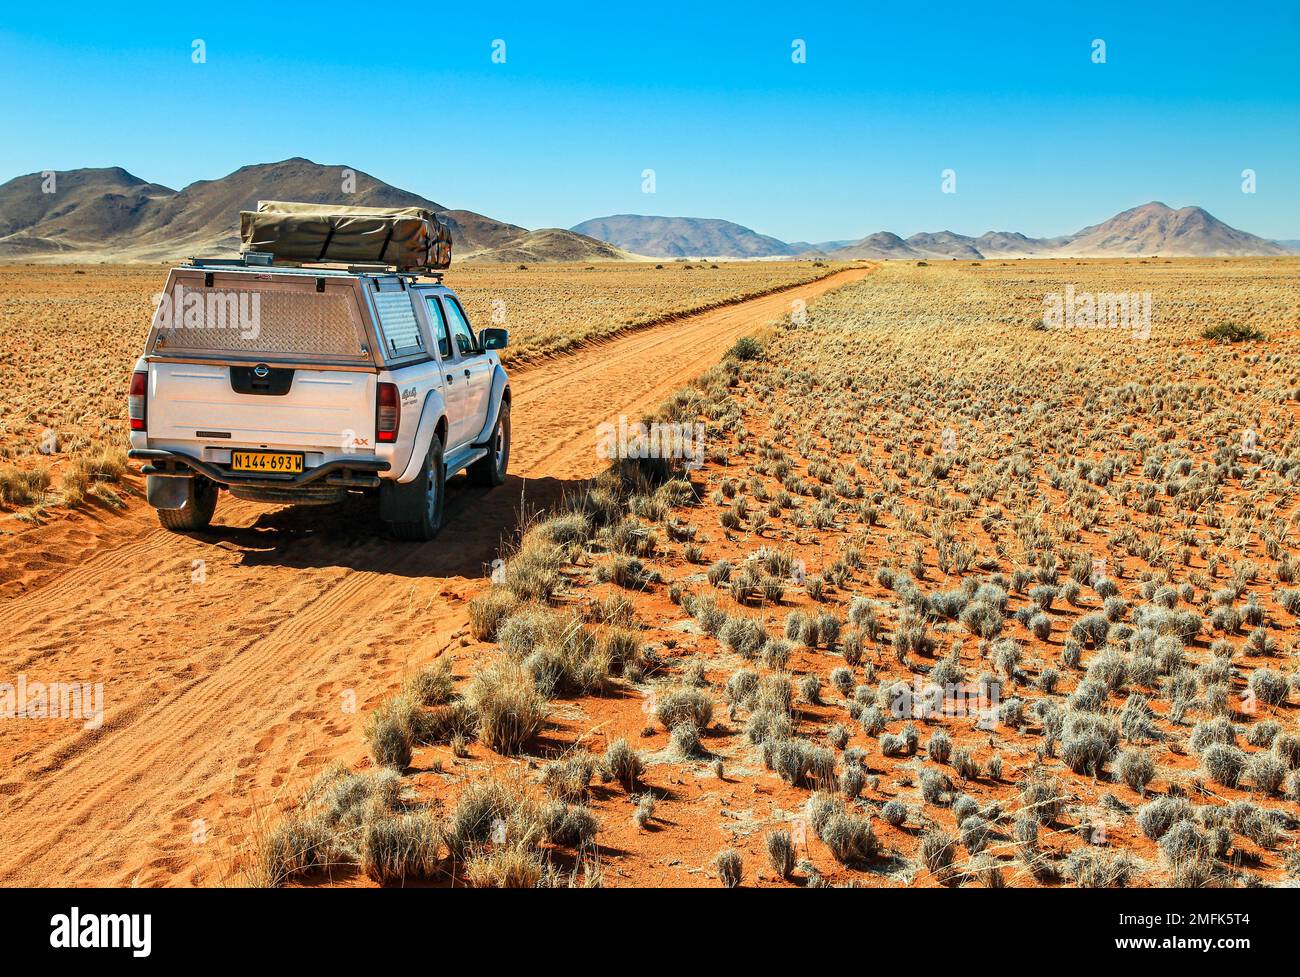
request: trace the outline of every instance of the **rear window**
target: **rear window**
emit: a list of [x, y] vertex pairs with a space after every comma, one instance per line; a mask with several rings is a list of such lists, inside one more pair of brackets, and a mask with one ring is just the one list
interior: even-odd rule
[[404, 289], [399, 291], [381, 291], [373, 295], [378, 315], [380, 329], [387, 354], [391, 357], [400, 357], [425, 351], [425, 346], [410, 298], [410, 293]]
[[163, 295], [155, 312], [153, 351], [174, 354], [193, 352], [340, 358], [355, 359], [362, 355], [364, 339], [351, 289], [333, 286], [323, 293], [294, 284], [218, 280], [213, 287], [203, 287], [202, 277], [176, 281], [171, 290]]

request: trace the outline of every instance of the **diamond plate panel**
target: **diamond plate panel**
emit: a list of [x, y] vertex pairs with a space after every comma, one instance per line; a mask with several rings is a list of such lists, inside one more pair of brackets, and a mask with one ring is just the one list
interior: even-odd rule
[[[226, 287], [208, 290], [185, 289], [183, 305], [165, 333], [165, 348], [173, 350], [210, 350], [249, 353], [358, 357], [361, 344], [353, 318], [353, 304], [349, 294], [299, 290]], [[202, 306], [189, 305], [196, 294], [204, 300]]]

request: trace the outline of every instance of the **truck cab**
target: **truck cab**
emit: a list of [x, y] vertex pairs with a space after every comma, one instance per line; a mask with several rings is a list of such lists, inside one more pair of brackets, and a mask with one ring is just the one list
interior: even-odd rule
[[439, 531], [446, 480], [462, 470], [485, 487], [503, 483], [509, 465], [511, 387], [498, 355], [509, 339], [504, 329], [475, 331], [459, 299], [437, 274], [413, 274], [381, 268], [277, 266], [270, 256], [245, 256], [239, 259], [198, 259], [171, 270], [130, 387], [131, 456], [145, 462], [149, 498], [165, 527], [179, 531], [201, 529], [211, 521], [219, 492], [266, 503], [325, 504], [355, 492], [377, 494], [381, 515], [400, 539], [428, 540]]

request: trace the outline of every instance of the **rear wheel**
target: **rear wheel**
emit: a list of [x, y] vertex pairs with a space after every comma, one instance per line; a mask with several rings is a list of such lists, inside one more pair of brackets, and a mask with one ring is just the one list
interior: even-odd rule
[[510, 445], [510, 406], [508, 402], [503, 401], [500, 407], [496, 424], [488, 445], [489, 452], [487, 456], [472, 464], [468, 470], [469, 477], [474, 484], [491, 487], [499, 486], [505, 482], [508, 468]]
[[399, 539], [413, 541], [429, 541], [437, 536], [442, 523], [445, 481], [442, 442], [434, 435], [420, 475], [410, 483], [394, 485], [390, 490], [397, 496], [392, 502], [408, 517], [392, 521], [390, 527], [393, 535]]
[[174, 532], [186, 532], [200, 530], [208, 526], [214, 514], [219, 490], [216, 484], [203, 476], [197, 475], [188, 480], [185, 502], [180, 509], [156, 509], [162, 527]]

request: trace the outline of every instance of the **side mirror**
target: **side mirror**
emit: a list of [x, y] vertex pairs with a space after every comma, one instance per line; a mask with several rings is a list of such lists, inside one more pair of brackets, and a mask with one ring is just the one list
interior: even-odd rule
[[508, 330], [499, 328], [485, 328], [480, 331], [479, 336], [481, 348], [485, 351], [505, 349], [508, 344]]

